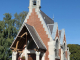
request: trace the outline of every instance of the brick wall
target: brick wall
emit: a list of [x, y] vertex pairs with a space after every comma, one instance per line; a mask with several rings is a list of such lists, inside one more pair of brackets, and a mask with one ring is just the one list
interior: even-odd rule
[[67, 51], [65, 51], [66, 57], [68, 59], [67, 55]]
[[64, 37], [63, 42], [65, 41], [66, 43], [66, 38], [64, 33]]
[[[35, 9], [33, 9], [31, 15], [30, 14], [29, 18], [26, 23], [32, 26], [34, 26], [34, 27], [42, 40], [48, 50], [48, 41], [51, 39], [49, 39], [47, 34], [46, 33], [45, 29], [43, 27], [43, 23], [42, 25], [39, 17], [38, 19], [38, 16], [36, 12], [35, 13]], [[49, 60], [48, 55], [49, 53], [47, 49], [45, 56], [45, 60]]]
[[61, 60], [61, 47], [59, 50], [59, 54], [60, 60]]

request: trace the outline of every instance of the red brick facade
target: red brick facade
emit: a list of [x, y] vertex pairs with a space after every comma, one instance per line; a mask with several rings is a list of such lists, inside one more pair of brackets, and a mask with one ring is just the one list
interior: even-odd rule
[[67, 55], [67, 51], [65, 51], [66, 57], [68, 59]]
[[61, 47], [59, 50], [59, 54], [60, 60], [61, 60]]
[[64, 37], [63, 42], [65, 41], [66, 43], [66, 38], [64, 33]]
[[57, 27], [56, 35], [55, 39], [57, 36], [59, 38], [58, 28]]
[[[41, 38], [46, 47], [48, 49], [48, 43], [50, 39], [48, 37], [48, 35], [47, 35], [45, 30], [44, 29], [42, 24], [41, 23], [40, 18], [38, 18], [38, 16], [36, 12], [35, 13], [35, 9], [33, 9], [31, 15], [30, 14], [29, 18], [26, 23], [32, 26], [34, 26], [34, 27]], [[45, 57], [46, 55], [45, 60], [49, 60], [48, 56], [49, 54], [49, 53], [47, 49], [46, 54]]]

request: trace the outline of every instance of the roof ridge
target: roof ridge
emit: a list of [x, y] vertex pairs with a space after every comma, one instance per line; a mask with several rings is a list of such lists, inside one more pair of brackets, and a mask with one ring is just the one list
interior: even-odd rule
[[43, 13], [54, 22], [53, 19], [52, 19], [46, 14], [41, 10], [39, 10]]

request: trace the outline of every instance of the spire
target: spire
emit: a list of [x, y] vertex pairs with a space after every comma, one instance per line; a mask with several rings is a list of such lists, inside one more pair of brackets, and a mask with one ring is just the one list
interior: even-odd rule
[[53, 16], [53, 21], [54, 19], [54, 14]]
[[30, 0], [29, 7], [29, 9], [32, 8], [30, 9], [35, 8], [40, 8], [40, 4], [41, 0]]

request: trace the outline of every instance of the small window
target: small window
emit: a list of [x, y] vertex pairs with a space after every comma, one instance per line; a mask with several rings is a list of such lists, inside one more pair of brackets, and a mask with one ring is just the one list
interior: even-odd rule
[[36, 1], [33, 1], [33, 5], [36, 5]]

